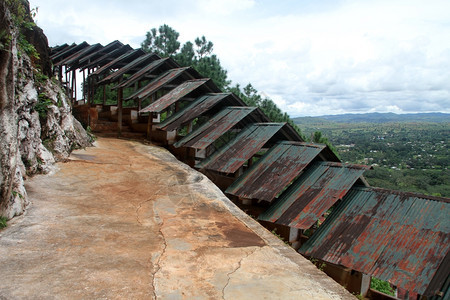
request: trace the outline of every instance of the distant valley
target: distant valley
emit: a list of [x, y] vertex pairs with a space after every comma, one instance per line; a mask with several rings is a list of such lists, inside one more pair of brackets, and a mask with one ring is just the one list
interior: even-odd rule
[[307, 138], [311, 138], [318, 130], [335, 147], [342, 161], [352, 163], [371, 165], [374, 169], [366, 172], [365, 175], [370, 185], [385, 188], [422, 193], [432, 195], [450, 197], [450, 172], [448, 168], [450, 164], [449, 146], [450, 136], [450, 114], [440, 113], [433, 113], [398, 115], [391, 113], [371, 113], [369, 114], [351, 114], [327, 116], [294, 118], [294, 122], [298, 125]]

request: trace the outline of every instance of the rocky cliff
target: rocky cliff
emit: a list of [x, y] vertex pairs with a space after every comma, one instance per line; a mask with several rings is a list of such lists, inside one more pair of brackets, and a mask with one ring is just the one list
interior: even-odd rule
[[0, 170], [0, 215], [9, 218], [22, 214], [29, 203], [24, 185], [24, 179], [37, 173], [47, 173], [55, 161], [65, 160], [73, 149], [89, 146], [91, 142], [89, 136], [78, 121], [72, 116], [70, 103], [58, 82], [52, 78], [49, 58], [49, 51], [47, 39], [40, 28], [35, 25], [30, 16], [29, 3], [19, 0], [0, 1]]

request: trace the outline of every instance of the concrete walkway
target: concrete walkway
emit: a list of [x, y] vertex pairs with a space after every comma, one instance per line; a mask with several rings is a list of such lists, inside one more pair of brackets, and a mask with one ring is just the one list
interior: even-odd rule
[[96, 142], [96, 147], [75, 151], [68, 162], [57, 164], [58, 170], [49, 175], [40, 175], [28, 180], [26, 185], [32, 204], [26, 215], [12, 220], [7, 228], [0, 232], [0, 299], [276, 299], [356, 299], [340, 286], [234, 206], [206, 177], [179, 162], [166, 150], [129, 141], [101, 138]]

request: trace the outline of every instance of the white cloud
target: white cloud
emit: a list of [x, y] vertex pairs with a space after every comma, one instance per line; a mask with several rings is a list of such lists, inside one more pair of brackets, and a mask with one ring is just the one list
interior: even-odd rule
[[211, 14], [229, 15], [237, 11], [247, 10], [255, 5], [255, 1], [253, 0], [198, 0], [196, 4], [197, 9], [206, 13]]
[[450, 111], [450, 38], [450, 21], [450, 2], [445, 0], [353, 1], [330, 1], [312, 2], [303, 0], [292, 2], [270, 2], [229, 0], [223, 1], [201, 0], [190, 2], [171, 0], [157, 3], [137, 0], [121, 1], [93, 1], [83, 0], [61, 4], [55, 0], [31, 0], [31, 6], [39, 6], [38, 22], [47, 34], [51, 44], [87, 41], [91, 43], [99, 42], [106, 44], [116, 38], [137, 48], [149, 29], [166, 23], [180, 32], [180, 41], [192, 40], [201, 35], [214, 42], [214, 49], [233, 82], [244, 85], [250, 82], [259, 90], [268, 93], [279, 106], [293, 116], [353, 112], [384, 111], [404, 112], [425, 111]]

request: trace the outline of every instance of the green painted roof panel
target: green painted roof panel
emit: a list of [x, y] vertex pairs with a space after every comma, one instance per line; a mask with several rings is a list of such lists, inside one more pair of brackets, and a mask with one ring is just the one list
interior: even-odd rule
[[[154, 102], [149, 105], [145, 108], [140, 111], [143, 112], [158, 112], [158, 113], [163, 111], [171, 105], [190, 93], [204, 84], [211, 79], [206, 78], [202, 79], [190, 80], [184, 82], [173, 89], [168, 93], [158, 99]], [[160, 81], [163, 82], [163, 80]]]
[[231, 141], [225, 145], [209, 157], [204, 160], [195, 166], [198, 168], [203, 168], [229, 174], [237, 171], [242, 165], [262, 148], [276, 133], [282, 129], [285, 123], [258, 123], [249, 126], [244, 129]]
[[232, 184], [226, 191], [226, 193], [244, 198], [271, 201], [297, 176], [301, 173], [304, 168], [325, 148], [325, 145], [310, 144], [303, 142], [298, 142], [282, 141], [272, 148], [259, 160]]
[[301, 253], [336, 264], [342, 265], [387, 281], [404, 289], [428, 296], [434, 295], [443, 285], [449, 276], [450, 264], [449, 252], [450, 248], [450, 204], [449, 199], [373, 188], [360, 188], [354, 187], [315, 233], [300, 249]]
[[291, 185], [270, 208], [258, 217], [262, 220], [297, 228], [304, 229], [308, 229], [330, 208], [339, 200], [343, 198], [348, 191], [369, 166], [345, 164], [330, 162], [316, 162], [310, 167]]
[[225, 133], [237, 124], [251, 113], [257, 109], [254, 107], [226, 107], [200, 127], [186, 136], [178, 142], [173, 145], [176, 147], [189, 147], [197, 149], [205, 149]]

